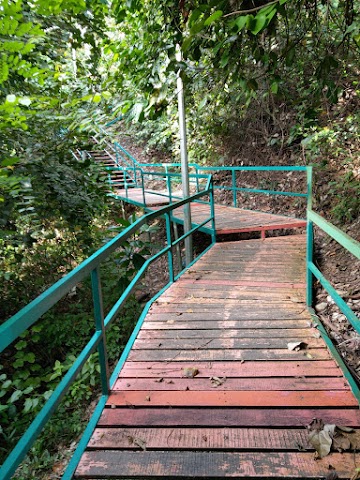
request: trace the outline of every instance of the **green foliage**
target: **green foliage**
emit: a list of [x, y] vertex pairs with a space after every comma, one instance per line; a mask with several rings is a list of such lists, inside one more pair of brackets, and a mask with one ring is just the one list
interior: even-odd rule
[[359, 177], [355, 177], [352, 172], [348, 172], [336, 181], [330, 183], [331, 188], [330, 191], [334, 197], [333, 206], [331, 212], [335, 220], [341, 225], [348, 222], [358, 219], [360, 215], [360, 184]]

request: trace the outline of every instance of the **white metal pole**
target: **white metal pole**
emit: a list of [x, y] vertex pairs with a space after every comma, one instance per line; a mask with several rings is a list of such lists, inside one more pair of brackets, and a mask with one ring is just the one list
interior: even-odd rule
[[[189, 180], [188, 158], [187, 153], [187, 143], [186, 124], [185, 113], [184, 90], [183, 82], [181, 76], [181, 71], [179, 70], [177, 74], [178, 111], [179, 117], [180, 143], [181, 165], [182, 189], [184, 199], [190, 195]], [[189, 265], [193, 259], [193, 253], [192, 236], [190, 235], [185, 240], [185, 257], [186, 265]], [[184, 233], [191, 231], [191, 208], [189, 203], [184, 206]], [[181, 51], [179, 45], [177, 45], [177, 52], [176, 57], [178, 61], [181, 61]]]

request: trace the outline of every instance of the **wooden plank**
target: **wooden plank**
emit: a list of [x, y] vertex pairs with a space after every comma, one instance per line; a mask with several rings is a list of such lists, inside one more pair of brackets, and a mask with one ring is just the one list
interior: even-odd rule
[[[171, 297], [163, 296], [156, 300], [157, 305], [167, 304], [180, 305], [188, 304], [191, 309], [194, 302], [198, 305], [202, 303], [206, 305], [217, 305], [224, 308], [234, 306], [238, 306], [239, 309], [246, 307], [254, 306], [254, 299], [230, 298], [225, 299], [223, 298], [207, 298], [195, 297], [197, 296], [183, 298], [179, 297]], [[301, 302], [293, 302], [289, 300], [278, 298], [261, 300], [261, 306], [263, 309], [267, 308], [278, 309], [279, 307], [290, 310], [298, 310], [299, 304]]]
[[295, 391], [228, 391], [178, 391], [174, 392], [170, 391], [156, 391], [147, 390], [143, 391], [112, 392], [109, 397], [106, 405], [127, 406], [131, 405], [142, 406], [165, 406], [220, 407], [300, 407], [357, 407], [358, 403], [353, 395], [351, 391], [303, 391], [299, 392]]
[[300, 447], [309, 450], [315, 450], [308, 442], [308, 432], [304, 429], [236, 428], [232, 427], [202, 428], [125, 428], [96, 428], [87, 448], [96, 449], [131, 449], [140, 450], [145, 447], [149, 449], [184, 450], [217, 450], [222, 449], [231, 450], [289, 450], [298, 451]]
[[[180, 293], [184, 290], [203, 293], [204, 292], [209, 292], [209, 290], [213, 293], [219, 291], [223, 293], [230, 293], [235, 292], [240, 294], [245, 293], [261, 293], [271, 291], [276, 295], [285, 294], [286, 296], [289, 292], [288, 284], [279, 284], [272, 282], [264, 282], [258, 285], [249, 283], [250, 284], [239, 285], [235, 284], [238, 282], [229, 283], [209, 282], [205, 280], [199, 281], [186, 280], [186, 275], [183, 280], [182, 277], [168, 289], [166, 293], [178, 292]], [[304, 284], [300, 284], [300, 286], [296, 288], [292, 285], [291, 295], [297, 294], [298, 295], [304, 296], [304, 290], [303, 288]]]
[[219, 285], [240, 286], [247, 286], [262, 287], [274, 289], [279, 288], [286, 288], [286, 290], [293, 289], [304, 289], [306, 285], [305, 283], [270, 282], [250, 280], [251, 281], [231, 280], [213, 280], [211, 281], [206, 279], [198, 280], [194, 279], [190, 279], [187, 277], [183, 277], [178, 281], [183, 285], [189, 285], [187, 284], [196, 285], [213, 285], [215, 289], [215, 287]]
[[331, 460], [327, 457], [315, 461], [313, 453], [295, 452], [189, 452], [157, 451], [125, 452], [110, 450], [95, 450], [85, 452], [76, 471], [75, 478], [80, 475], [88, 477], [117, 478], [126, 478], [130, 476], [145, 477], [163, 477], [168, 478], [177, 477], [218, 478], [290, 478], [323, 479], [328, 475], [330, 462], [340, 479], [349, 479], [360, 461], [359, 454], [347, 453], [332, 453]]
[[[218, 314], [209, 319], [204, 319], [204, 314], [174, 313], [168, 314], [155, 314], [148, 316], [142, 327], [142, 331], [147, 330], [183, 330], [188, 329], [195, 330], [199, 329], [201, 332], [205, 327], [207, 330], [214, 329], [241, 329], [258, 328], [271, 330], [283, 327], [287, 329], [309, 328], [310, 320], [303, 319], [295, 320], [291, 319], [275, 320], [231, 320], [217, 321], [216, 318], [224, 318], [224, 315]], [[226, 313], [225, 317], [229, 317]]]
[[[248, 349], [252, 350], [263, 349], [278, 349], [287, 348], [288, 342], [297, 342], [304, 341], [304, 338], [294, 336], [286, 338], [277, 338], [269, 333], [268, 338], [215, 338], [205, 339], [200, 337], [195, 339], [167, 339], [163, 340], [155, 339], [137, 339], [132, 346], [134, 350], [152, 349], [155, 350], [187, 350], [200, 349], [204, 350], [223, 349], [229, 350]], [[308, 337], [306, 341], [308, 348], [326, 348], [325, 342], [321, 339]]]
[[218, 339], [229, 338], [253, 338], [287, 338], [312, 338], [313, 336], [318, 337], [319, 333], [317, 329], [308, 327], [304, 329], [297, 328], [287, 329], [288, 328], [281, 329], [277, 328], [269, 329], [218, 329], [214, 330], [204, 329], [188, 330], [190, 329], [182, 329], [180, 327], [176, 330], [141, 330], [136, 338], [141, 339], [192, 339], [190, 338], [199, 339], [214, 338]]
[[321, 359], [327, 359], [331, 357], [326, 349], [311, 349], [304, 352], [302, 351], [296, 352], [283, 349], [265, 350], [212, 350], [202, 350], [166, 350], [162, 351], [144, 350], [132, 350], [128, 358], [131, 361], [161, 361], [165, 362], [178, 361], [212, 361], [235, 360], [251, 361], [276, 360], [286, 360], [291, 361], [306, 360], [313, 361]]
[[300, 427], [305, 428], [315, 418], [320, 418], [326, 423], [360, 428], [360, 411], [357, 407], [352, 409], [334, 408], [327, 408], [315, 409], [312, 405], [308, 408], [261, 408], [237, 408], [233, 409], [215, 408], [189, 408], [166, 407], [155, 408], [148, 405], [140, 409], [127, 407], [105, 408], [98, 422], [99, 426], [147, 427], [151, 426], [178, 427], [259, 427]]
[[201, 320], [243, 320], [256, 319], [262, 320], [264, 319], [271, 320], [290, 319], [288, 320], [303, 319], [311, 320], [310, 315], [306, 309], [300, 305], [296, 304], [290, 305], [286, 308], [282, 308], [278, 305], [273, 309], [266, 308], [262, 306], [255, 309], [250, 306], [244, 306], [240, 309], [236, 303], [227, 305], [219, 303], [210, 305], [204, 304], [193, 304], [186, 306], [186, 304], [172, 302], [171, 304], [163, 303], [154, 304], [151, 308], [148, 319], [153, 319], [152, 313], [159, 313], [163, 315], [167, 313], [174, 313], [180, 316], [190, 313], [192, 319], [197, 320], [196, 314], [202, 314]]
[[[349, 386], [343, 378], [330, 377], [300, 378], [287, 377], [285, 378], [256, 378], [252, 377], [248, 378], [236, 378], [218, 377], [219, 383], [215, 382], [211, 377], [206, 379], [197, 377], [188, 379], [184, 378], [168, 377], [165, 379], [162, 377], [152, 378], [150, 374], [147, 378], [119, 378], [111, 390], [116, 391], [143, 391], [149, 389], [152, 391], [207, 391], [212, 388], [215, 390], [226, 391], [326, 391], [330, 388], [333, 390], [349, 390]], [[285, 364], [282, 368], [286, 368]]]
[[207, 378], [214, 376], [231, 378], [264, 377], [334, 377], [342, 377], [342, 371], [333, 360], [319, 360], [315, 362], [301, 361], [284, 363], [276, 361], [239, 362], [234, 361], [228, 362], [197, 362], [195, 366], [191, 363], [174, 361], [169, 363], [135, 362], [126, 362], [120, 373], [122, 378], [137, 377], [179, 378], [184, 377], [184, 368], [196, 367], [198, 371], [197, 378]]

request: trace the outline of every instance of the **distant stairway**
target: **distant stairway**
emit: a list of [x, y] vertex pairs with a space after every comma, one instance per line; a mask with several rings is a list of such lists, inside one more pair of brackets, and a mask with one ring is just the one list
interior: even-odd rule
[[112, 153], [105, 149], [97, 151], [95, 150], [91, 151], [87, 151], [86, 154], [96, 163], [104, 167], [104, 171], [109, 177], [109, 182], [115, 190], [124, 189], [126, 182], [127, 187], [131, 187], [135, 186], [134, 181], [130, 174], [117, 164], [116, 157]]

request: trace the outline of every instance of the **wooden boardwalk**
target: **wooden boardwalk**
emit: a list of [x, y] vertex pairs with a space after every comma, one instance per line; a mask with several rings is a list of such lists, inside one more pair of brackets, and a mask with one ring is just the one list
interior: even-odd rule
[[[305, 235], [282, 237], [217, 244], [153, 304], [144, 322], [76, 472], [75, 478], [199, 478], [278, 479], [283, 478], [326, 479], [331, 465], [339, 477], [349, 479], [360, 465], [360, 454], [334, 452], [322, 459], [314, 460], [314, 450], [308, 442], [306, 427], [315, 417], [329, 423], [360, 428], [359, 406], [340, 369], [330, 355], [305, 306]], [[288, 349], [291, 342], [304, 342], [299, 351]]]
[[[216, 234], [221, 235], [239, 233], [256, 232], [260, 232], [263, 238], [267, 231], [290, 229], [300, 228], [306, 226], [306, 220], [279, 215], [254, 211], [223, 205], [215, 204]], [[143, 207], [148, 211], [154, 210], [162, 207], [168, 204], [169, 200], [165, 191], [161, 192], [149, 192], [145, 193], [145, 204], [142, 189], [133, 188], [128, 190], [127, 194], [129, 198], [125, 198], [125, 190], [117, 190], [116, 194], [118, 198], [125, 201], [129, 201]], [[192, 223], [196, 224], [200, 224], [208, 218], [210, 214], [210, 210], [209, 205], [195, 202], [191, 204], [191, 209]], [[181, 207], [173, 211], [173, 220], [181, 224], [183, 223], [183, 208]], [[211, 225], [202, 228], [203, 231], [210, 232]], [[174, 196], [181, 197], [181, 192], [174, 192]]]

